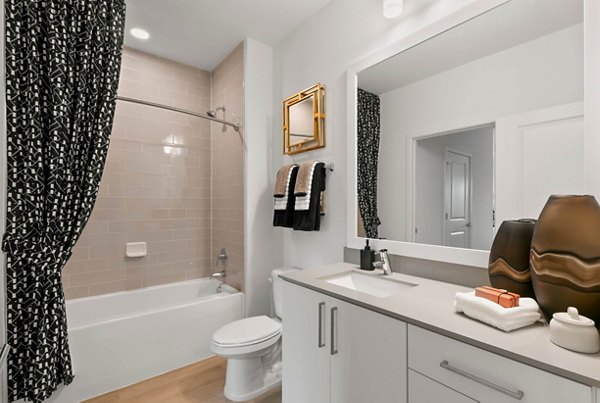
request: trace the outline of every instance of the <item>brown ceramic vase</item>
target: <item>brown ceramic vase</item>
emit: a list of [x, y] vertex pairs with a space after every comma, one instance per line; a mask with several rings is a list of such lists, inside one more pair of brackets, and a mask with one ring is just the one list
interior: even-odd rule
[[504, 221], [499, 228], [491, 248], [489, 261], [488, 272], [491, 285], [496, 288], [504, 289], [524, 297], [534, 298], [534, 292], [531, 280], [530, 267], [530, 255], [531, 243], [536, 220], [530, 219]]
[[595, 321], [596, 327], [600, 328], [600, 206], [593, 196], [552, 196], [544, 207], [534, 231], [532, 242], [530, 258], [532, 282], [537, 300], [547, 320], [551, 319], [553, 313], [566, 311], [569, 306], [576, 307], [581, 314]]

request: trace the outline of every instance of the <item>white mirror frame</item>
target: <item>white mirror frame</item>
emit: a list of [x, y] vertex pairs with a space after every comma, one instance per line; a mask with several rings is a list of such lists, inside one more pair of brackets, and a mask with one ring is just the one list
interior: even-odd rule
[[[411, 34], [406, 36], [395, 43], [377, 52], [350, 66], [347, 72], [347, 126], [349, 135], [347, 145], [347, 247], [357, 249], [363, 248], [365, 240], [357, 236], [357, 214], [358, 208], [356, 184], [357, 180], [356, 170], [357, 152], [356, 142], [357, 136], [356, 111], [357, 99], [357, 74], [366, 69], [499, 6], [512, 0], [480, 0], [470, 4]], [[600, 62], [600, 0], [584, 0], [584, 88], [585, 132], [584, 136], [585, 150], [585, 185], [586, 193], [595, 195], [600, 200]], [[429, 260], [482, 268], [487, 270], [489, 255], [488, 251], [464, 249], [391, 240], [372, 240], [375, 249], [386, 248], [391, 254]]]

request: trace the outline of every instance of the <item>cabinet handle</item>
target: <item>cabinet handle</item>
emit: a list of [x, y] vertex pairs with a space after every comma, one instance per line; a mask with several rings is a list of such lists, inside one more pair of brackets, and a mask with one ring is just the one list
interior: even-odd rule
[[321, 302], [318, 306], [319, 311], [318, 316], [318, 348], [321, 348], [325, 346], [325, 335], [324, 333], [325, 327], [324, 323], [325, 319], [325, 302]]
[[502, 387], [482, 378], [460, 369], [450, 365], [448, 361], [446, 359], [440, 363], [440, 367], [462, 376], [466, 378], [474, 381], [504, 394], [513, 398], [517, 400], [521, 400], [524, 396], [524, 392], [520, 390], [515, 391]]
[[338, 353], [337, 344], [337, 313], [338, 309], [337, 307], [333, 307], [332, 309], [331, 307], [331, 355], [335, 355]]

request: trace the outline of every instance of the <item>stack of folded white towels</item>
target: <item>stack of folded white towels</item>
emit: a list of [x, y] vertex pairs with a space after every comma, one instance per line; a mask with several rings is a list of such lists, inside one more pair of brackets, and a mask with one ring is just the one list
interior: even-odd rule
[[456, 295], [454, 305], [456, 311], [500, 329], [507, 332], [527, 326], [539, 321], [541, 316], [539, 307], [536, 301], [530, 298], [520, 298], [519, 306], [508, 308], [503, 307], [496, 303], [481, 297], [475, 296], [475, 292], [457, 293]]

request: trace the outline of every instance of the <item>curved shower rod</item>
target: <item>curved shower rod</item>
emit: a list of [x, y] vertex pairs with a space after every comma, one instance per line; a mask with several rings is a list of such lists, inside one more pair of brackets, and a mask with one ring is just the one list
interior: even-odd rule
[[240, 123], [236, 121], [234, 122], [230, 122], [228, 121], [210, 117], [196, 112], [189, 111], [187, 110], [151, 102], [133, 98], [121, 96], [117, 96], [116, 99], [127, 102], [135, 103], [158, 108], [164, 109], [175, 112], [186, 114], [192, 116], [201, 118], [232, 127], [236, 132], [240, 133]]

